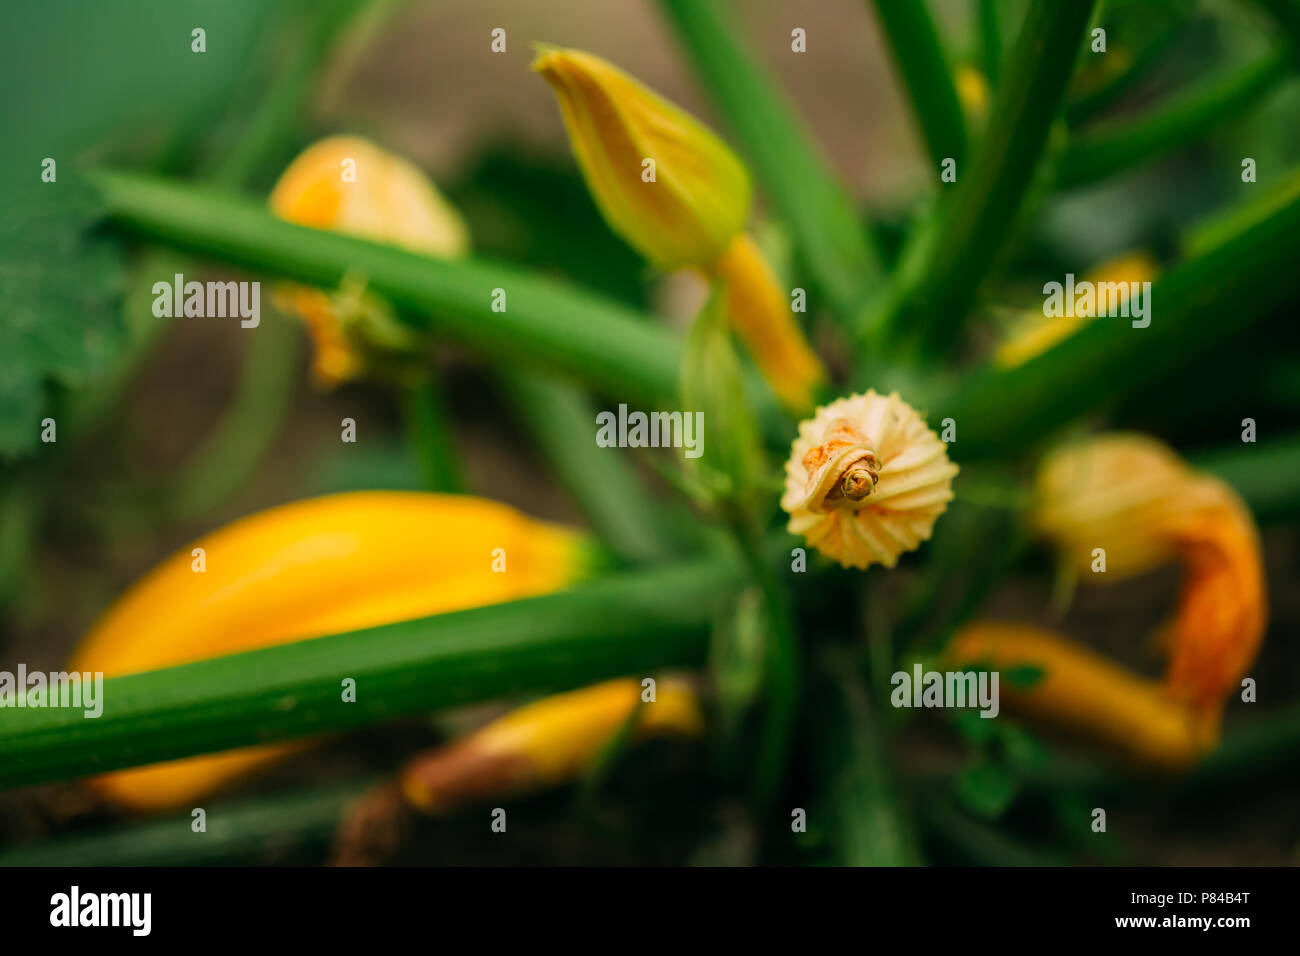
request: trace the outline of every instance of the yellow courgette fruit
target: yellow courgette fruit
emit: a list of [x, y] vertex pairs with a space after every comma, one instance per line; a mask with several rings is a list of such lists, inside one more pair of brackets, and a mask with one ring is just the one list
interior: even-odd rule
[[[561, 590], [591, 568], [593, 551], [582, 533], [530, 518], [505, 505], [476, 497], [376, 490], [324, 496], [277, 507], [240, 519], [183, 548], [147, 574], [107, 611], [74, 654], [70, 667], [113, 677], [304, 639]], [[288, 752], [294, 745], [272, 745], [170, 762], [101, 776], [92, 783], [111, 800], [135, 809], [163, 809], [186, 805], [215, 787]], [[197, 571], [195, 549], [202, 549], [203, 571]]]

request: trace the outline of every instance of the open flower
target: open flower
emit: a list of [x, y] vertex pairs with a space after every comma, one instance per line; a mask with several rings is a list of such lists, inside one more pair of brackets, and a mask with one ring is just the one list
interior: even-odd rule
[[1106, 573], [1089, 577], [1102, 583], [1122, 579], [1170, 562], [1180, 562], [1185, 573], [1177, 608], [1163, 635], [1170, 661], [1165, 681], [1171, 693], [1206, 712], [1216, 712], [1253, 662], [1263, 637], [1267, 614], [1266, 585], [1257, 533], [1250, 513], [1233, 489], [1217, 478], [1193, 470], [1161, 443], [1140, 435], [1112, 434], [1067, 446], [1048, 456], [1040, 469], [1034, 518], [1037, 527], [1057, 548], [1068, 567], [1083, 575], [1091, 566], [1098, 548], [1104, 550]]
[[818, 409], [812, 418], [801, 423], [786, 468], [786, 489], [780, 504], [790, 515], [788, 529], [843, 565], [863, 569], [876, 562], [892, 568], [902, 552], [913, 550], [930, 537], [934, 523], [952, 498], [951, 481], [960, 469], [948, 459], [946, 447], [918, 414], [895, 393], [883, 397], [874, 391], [844, 398]]
[[[362, 237], [439, 258], [457, 258], [469, 250], [468, 229], [459, 214], [415, 165], [359, 137], [337, 136], [322, 140], [305, 149], [286, 169], [272, 191], [268, 204], [277, 216], [297, 224]], [[387, 303], [366, 292], [364, 277], [349, 277], [338, 290], [328, 292], [296, 284], [284, 284], [277, 292], [277, 304], [303, 319], [316, 347], [312, 374], [322, 386], [332, 387], [365, 374], [372, 366], [401, 361], [417, 349], [418, 338], [398, 323]]]
[[543, 48], [533, 66], [555, 89], [571, 144], [591, 193], [610, 228], [660, 269], [694, 268], [726, 285], [730, 323], [785, 406], [801, 414], [811, 407], [817, 389], [826, 379], [824, 368], [794, 318], [789, 302], [753, 240], [744, 232], [752, 200], [748, 172], [731, 150], [703, 124], [599, 57], [581, 51]]
[[[573, 530], [532, 519], [505, 505], [476, 497], [402, 492], [356, 492], [314, 498], [272, 508], [238, 520], [192, 543], [154, 568], [106, 611], [74, 654], [70, 667], [116, 677], [293, 641], [557, 591], [583, 575], [590, 567], [588, 539]], [[289, 752], [293, 745], [275, 745], [191, 758], [116, 772], [95, 779], [96, 788], [116, 802], [137, 809], [176, 807]], [[502, 548], [508, 573], [493, 571], [492, 553]], [[202, 549], [205, 573], [194, 573], [195, 549]]]

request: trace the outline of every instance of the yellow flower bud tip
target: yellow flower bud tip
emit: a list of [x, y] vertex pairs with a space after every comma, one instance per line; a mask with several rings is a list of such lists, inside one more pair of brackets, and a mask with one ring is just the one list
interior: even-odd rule
[[[1005, 368], [1018, 366], [1046, 351], [1084, 327], [1094, 317], [1086, 314], [1075, 315], [1074, 301], [1064, 303], [1064, 314], [1049, 318], [1044, 316], [1041, 310], [1030, 310], [1011, 330], [1006, 340], [999, 346], [994, 355], [994, 363]], [[1158, 273], [1158, 263], [1149, 253], [1140, 250], [1124, 254], [1099, 265], [1085, 274], [1083, 281], [1091, 282], [1094, 286], [1106, 283], [1118, 283], [1119, 305], [1126, 303], [1132, 283], [1150, 282]]]
[[669, 679], [658, 681], [654, 701], [642, 702], [642, 685], [638, 680], [622, 679], [540, 699], [497, 719], [465, 739], [412, 760], [401, 774], [401, 786], [409, 802], [424, 813], [446, 812], [471, 801], [535, 790], [572, 780], [593, 763], [635, 714], [635, 733], [638, 738], [660, 735], [698, 736], [703, 730], [703, 719], [696, 694], [687, 682]]
[[726, 305], [729, 322], [746, 347], [761, 372], [785, 407], [796, 414], [804, 414], [812, 407], [817, 390], [827, 381], [826, 371], [795, 319], [789, 303], [753, 239], [745, 232], [736, 237], [714, 267], [713, 272], [725, 285]]
[[554, 89], [571, 144], [590, 191], [610, 228], [659, 268], [710, 267], [745, 227], [751, 200], [751, 185], [745, 166], [715, 134], [689, 114], [655, 94], [605, 60], [581, 51], [542, 46], [532, 66]]
[[978, 120], [982, 120], [986, 113], [990, 96], [989, 86], [985, 75], [979, 70], [969, 66], [962, 66], [956, 71], [955, 82], [958, 98], [968, 115]]
[[1029, 669], [1042, 673], [1038, 680], [1029, 687], [1017, 687], [1004, 679], [999, 682], [1000, 697], [1008, 710], [1045, 725], [1063, 736], [1096, 747], [1122, 761], [1153, 768], [1173, 770], [1186, 767], [1214, 747], [1218, 738], [1218, 723], [1170, 695], [1160, 684], [1134, 674], [1092, 651], [1048, 630], [1024, 624], [981, 620], [962, 628], [950, 641], [943, 654], [944, 667], [959, 669], [980, 666], [1001, 672]]
[[951, 482], [960, 469], [948, 459], [946, 447], [918, 414], [895, 393], [883, 397], [873, 390], [820, 407], [812, 418], [802, 422], [786, 467], [786, 488], [780, 504], [790, 516], [787, 528], [845, 566], [863, 569], [876, 562], [894, 568], [901, 553], [914, 549], [931, 535], [934, 523], [953, 497]]
[[1164, 634], [1170, 657], [1166, 681], [1169, 692], [1206, 713], [1215, 713], [1254, 660], [1263, 637], [1267, 616], [1266, 582], [1257, 531], [1248, 509], [1231, 488], [1215, 477], [1198, 473], [1160, 442], [1140, 435], [1112, 434], [1067, 446], [1050, 454], [1040, 467], [1033, 520], [1039, 531], [1053, 543], [1067, 567], [1087, 580], [1103, 583], [1123, 579], [1175, 561], [1183, 566], [1184, 578], [1175, 613]]
[[442, 258], [454, 258], [466, 254], [469, 248], [468, 230], [460, 214], [449, 204], [425, 174], [410, 162], [360, 137], [334, 136], [311, 145], [288, 166], [272, 190], [269, 202], [274, 215], [298, 224], [357, 236]]
[[[476, 497], [405, 492], [354, 492], [303, 500], [247, 516], [192, 543], [156, 567], [108, 609], [74, 654], [70, 666], [115, 677], [284, 643], [557, 591], [590, 571], [595, 551], [582, 533], [529, 518], [506, 505]], [[279, 745], [195, 758], [115, 773], [97, 780], [99, 788], [117, 802], [141, 810], [177, 806], [288, 752]]]
[[[273, 214], [297, 224], [361, 237], [441, 258], [458, 258], [469, 250], [468, 229], [459, 214], [415, 165], [361, 138], [338, 136], [324, 139], [307, 148], [286, 169], [272, 191], [269, 202]], [[294, 284], [284, 284], [277, 293], [278, 302], [305, 322], [316, 349], [312, 374], [318, 385], [329, 389], [364, 374], [371, 346], [383, 346], [371, 341], [381, 318], [351, 336], [347, 328], [359, 309], [379, 315], [384, 308], [364, 293], [345, 289], [334, 295]]]

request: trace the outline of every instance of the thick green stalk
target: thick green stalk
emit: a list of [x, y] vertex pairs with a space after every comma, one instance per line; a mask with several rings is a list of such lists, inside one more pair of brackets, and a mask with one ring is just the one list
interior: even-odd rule
[[1300, 196], [1196, 258], [1184, 261], [1154, 282], [1148, 300], [1150, 325], [1137, 329], [1125, 318], [1099, 318], [1053, 348], [1011, 370], [987, 366], [969, 373], [948, 395], [928, 402], [932, 418], [954, 417], [960, 439], [953, 452], [964, 458], [1018, 450], [1075, 420], [1080, 415], [1101, 410], [1122, 396], [1151, 385], [1177, 366], [1208, 353], [1294, 294], [1291, 278], [1295, 246], [1300, 239], [1300, 200]]
[[113, 220], [147, 237], [252, 269], [326, 287], [337, 286], [348, 273], [365, 275], [370, 290], [396, 304], [409, 324], [441, 334], [495, 358], [555, 366], [612, 392], [651, 402], [674, 394], [681, 346], [679, 339], [619, 304], [512, 265], [481, 260], [444, 261], [357, 238], [296, 225], [275, 218], [260, 205], [231, 195], [143, 175], [101, 171], [92, 174]]
[[871, 0], [875, 9], [929, 152], [936, 179], [944, 159], [955, 159], [959, 168], [964, 164], [967, 142], [965, 120], [948, 61], [923, 0]]
[[1278, 50], [1247, 66], [1226, 71], [1172, 97], [1166, 102], [1134, 119], [1107, 124], [1075, 137], [1060, 158], [1057, 173], [1058, 185], [1067, 188], [1085, 185], [1127, 169], [1200, 136], [1210, 127], [1239, 115], [1286, 75], [1290, 67], [1289, 50]]
[[979, 147], [966, 167], [958, 166], [956, 184], [919, 259], [919, 268], [908, 269], [897, 304], [885, 321], [886, 331], [895, 338], [918, 338], [932, 347], [947, 350], [953, 346], [981, 283], [992, 269], [1014, 226], [1024, 197], [1029, 192], [1080, 50], [1093, 5], [1092, 0], [1033, 0], [989, 111], [989, 121]]
[[[314, 639], [103, 681], [103, 714], [95, 720], [72, 708], [8, 708], [0, 725], [0, 788], [63, 779], [202, 753], [356, 727], [406, 715], [526, 692], [558, 691], [620, 675], [649, 673], [667, 666], [700, 666], [706, 657], [709, 625], [742, 577], [734, 561], [715, 558], [645, 572], [608, 577], [565, 592]], [[343, 702], [342, 681], [355, 679], [356, 700]]]
[[879, 259], [857, 217], [852, 200], [828, 166], [782, 93], [741, 41], [738, 28], [720, 0], [658, 0], [696, 72], [757, 172], [760, 183], [793, 233], [809, 271], [837, 309], [847, 315], [860, 305], [880, 271]]
[[578, 388], [562, 380], [544, 374], [512, 369], [501, 372], [502, 382], [517, 414], [526, 422], [547, 461], [610, 549], [628, 562], [639, 563], [665, 559], [674, 551], [640, 478], [621, 449], [598, 447], [595, 442], [597, 427], [592, 407]]
[[836, 864], [856, 866], [906, 866], [921, 863], [921, 854], [901, 800], [881, 728], [853, 655], [826, 653], [822, 662], [818, 710], [821, 718], [815, 739], [817, 765], [824, 788], [819, 806], [828, 815]]

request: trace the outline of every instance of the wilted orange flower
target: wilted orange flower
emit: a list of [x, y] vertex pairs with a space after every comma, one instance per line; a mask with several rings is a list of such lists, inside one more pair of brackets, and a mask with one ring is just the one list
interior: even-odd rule
[[1267, 596], [1258, 536], [1248, 509], [1228, 484], [1192, 469], [1161, 443], [1143, 436], [1114, 433], [1064, 448], [1047, 457], [1039, 472], [1034, 520], [1039, 530], [1055, 544], [1067, 565], [1080, 575], [1092, 569], [1096, 548], [1104, 551], [1105, 573], [1089, 575], [1099, 583], [1128, 577], [1177, 560], [1185, 571], [1177, 609], [1164, 634], [1170, 661], [1166, 682], [1171, 694], [1206, 712], [1218, 712], [1225, 696], [1237, 685], [1256, 656], [1266, 626]]

